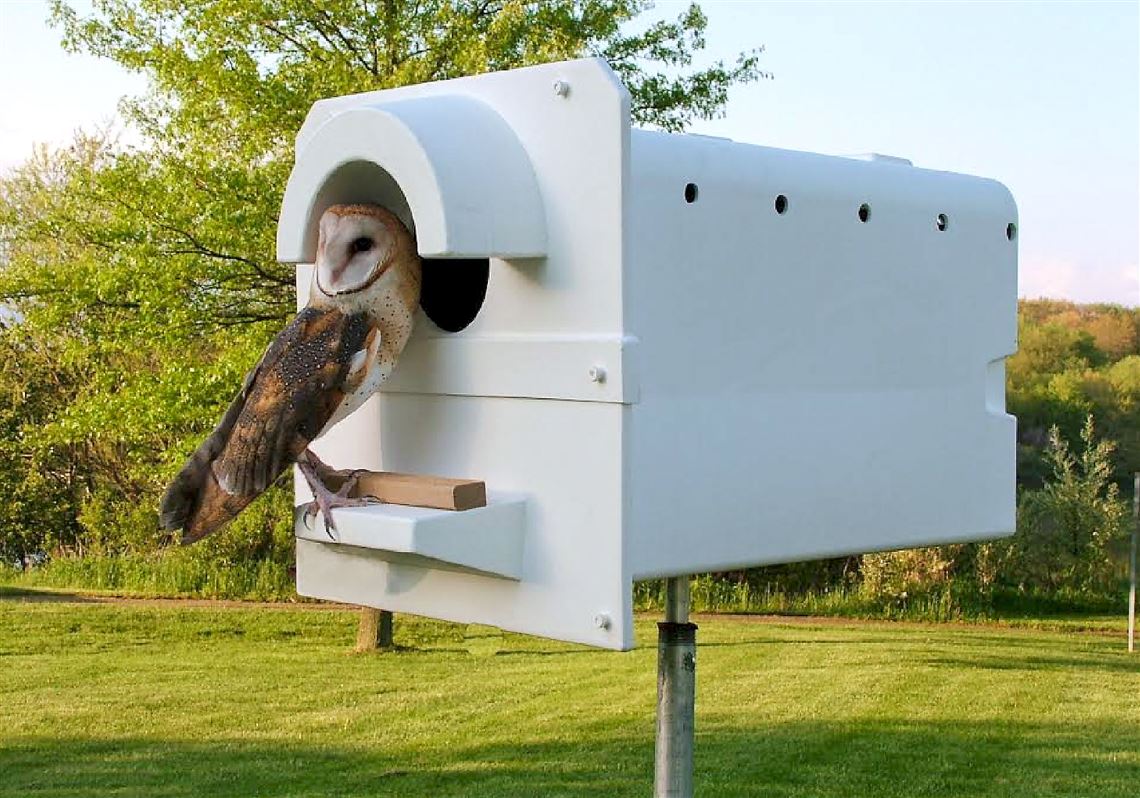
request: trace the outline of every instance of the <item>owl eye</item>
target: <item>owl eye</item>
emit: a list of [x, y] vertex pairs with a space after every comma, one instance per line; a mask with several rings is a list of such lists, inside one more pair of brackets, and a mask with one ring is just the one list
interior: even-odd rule
[[373, 240], [368, 237], [359, 237], [352, 241], [349, 247], [350, 253], [359, 253], [369, 251], [373, 245]]

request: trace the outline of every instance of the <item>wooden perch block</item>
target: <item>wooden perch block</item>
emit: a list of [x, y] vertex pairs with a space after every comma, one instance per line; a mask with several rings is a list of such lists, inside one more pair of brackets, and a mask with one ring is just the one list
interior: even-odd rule
[[[367, 471], [359, 474], [357, 483], [350, 493], [351, 497], [372, 496], [385, 503], [450, 510], [464, 510], [486, 506], [486, 490], [484, 481], [445, 478], [436, 476]], [[327, 480], [329, 488], [336, 490], [343, 480], [332, 478]]]

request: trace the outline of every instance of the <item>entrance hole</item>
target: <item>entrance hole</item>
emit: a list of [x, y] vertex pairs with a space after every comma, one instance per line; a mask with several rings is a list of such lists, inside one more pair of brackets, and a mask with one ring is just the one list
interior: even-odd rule
[[428, 318], [442, 330], [454, 333], [465, 329], [477, 316], [485, 299], [489, 275], [489, 258], [475, 259], [422, 259], [422, 284], [420, 304]]

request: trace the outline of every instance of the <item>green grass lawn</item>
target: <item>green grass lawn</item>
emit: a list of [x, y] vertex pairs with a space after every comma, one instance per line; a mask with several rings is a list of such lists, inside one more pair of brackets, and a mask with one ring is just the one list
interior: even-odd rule
[[[655, 694], [655, 633], [651, 618], [638, 622], [639, 649], [622, 655], [519, 636], [397, 617], [397, 641], [410, 648], [396, 653], [353, 655], [356, 613], [340, 609], [190, 607], [148, 604], [26, 603], [10, 593], [0, 603], [0, 796], [340, 796], [647, 795], [651, 793]], [[1127, 656], [1120, 636], [990, 627], [758, 621], [730, 617], [699, 619], [696, 775], [699, 796], [1135, 796], [1140, 793], [1140, 655]]]

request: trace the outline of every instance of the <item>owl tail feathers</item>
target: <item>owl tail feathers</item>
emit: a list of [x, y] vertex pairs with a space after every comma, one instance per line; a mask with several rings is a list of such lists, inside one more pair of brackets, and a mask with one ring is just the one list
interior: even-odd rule
[[221, 420], [184, 465], [167, 489], [161, 501], [159, 522], [162, 528], [171, 533], [182, 530], [181, 543], [186, 546], [220, 529], [256, 497], [235, 497], [222, 489], [213, 471], [213, 462], [221, 455], [244, 405], [245, 396], [256, 370], [248, 374], [242, 389], [231, 403]]
[[197, 453], [182, 469], [168, 488], [163, 497], [160, 510], [160, 524], [168, 532], [182, 531], [181, 542], [184, 546], [193, 543], [222, 528], [253, 500], [254, 496], [236, 496], [228, 493], [219, 484], [208, 459], [199, 459]]

